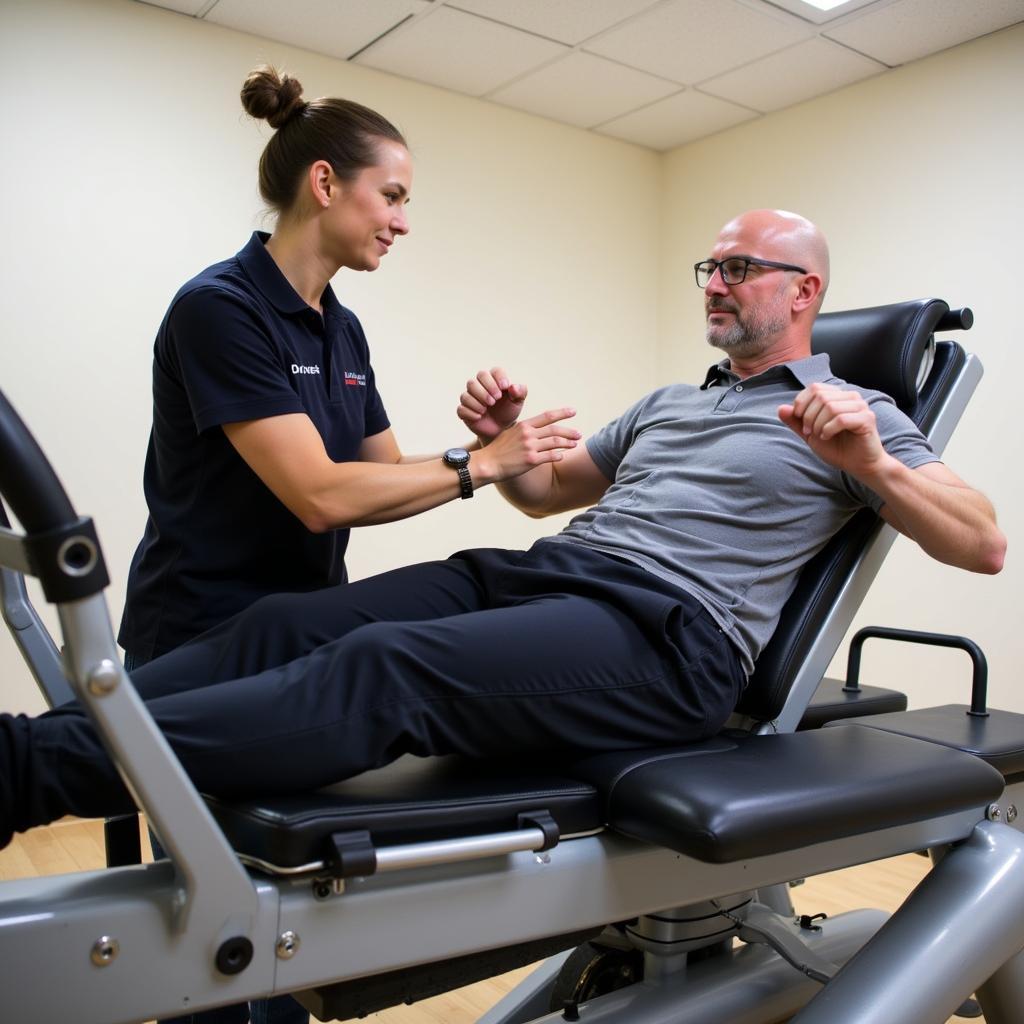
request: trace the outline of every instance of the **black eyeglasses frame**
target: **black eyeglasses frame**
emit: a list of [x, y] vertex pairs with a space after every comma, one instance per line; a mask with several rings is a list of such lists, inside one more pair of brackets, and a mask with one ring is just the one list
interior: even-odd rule
[[[807, 269], [795, 265], [774, 261], [742, 256], [732, 256], [723, 260], [707, 259], [694, 264], [695, 281], [698, 287], [705, 288], [717, 271], [721, 274], [723, 282], [727, 285], [734, 285], [743, 283], [751, 265], [767, 267], [773, 269], [792, 271], [807, 274]], [[723, 269], [723, 264], [740, 261], [744, 264], [743, 270], [738, 279], [734, 280], [728, 280]], [[702, 268], [707, 274], [707, 279], [703, 285], [699, 279]], [[707, 269], [709, 265], [713, 268], [709, 272]]]

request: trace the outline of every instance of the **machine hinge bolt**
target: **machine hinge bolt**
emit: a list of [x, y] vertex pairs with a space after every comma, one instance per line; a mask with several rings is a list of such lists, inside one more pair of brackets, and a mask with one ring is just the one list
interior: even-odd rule
[[93, 943], [90, 956], [92, 963], [98, 967], [105, 967], [112, 963], [118, 955], [120, 947], [118, 941], [111, 936], [103, 935]]
[[1016, 806], [1013, 804], [1009, 804], [1006, 810], [1006, 820], [1008, 824], [1014, 822], [1017, 817], [1018, 812]]
[[92, 668], [87, 675], [86, 681], [89, 692], [94, 696], [101, 697], [108, 695], [116, 689], [121, 677], [121, 670], [111, 659], [103, 659], [99, 664]]
[[986, 815], [989, 821], [999, 821], [1002, 816], [1002, 812], [1000, 806], [994, 803], [989, 805]]
[[335, 877], [331, 878], [314, 878], [312, 885], [314, 897], [318, 900], [325, 900], [333, 896], [339, 896], [343, 894], [345, 890], [345, 880], [342, 878]]
[[299, 949], [300, 943], [300, 938], [293, 930], [287, 930], [280, 935], [276, 944], [276, 954], [279, 959], [286, 960], [291, 959]]

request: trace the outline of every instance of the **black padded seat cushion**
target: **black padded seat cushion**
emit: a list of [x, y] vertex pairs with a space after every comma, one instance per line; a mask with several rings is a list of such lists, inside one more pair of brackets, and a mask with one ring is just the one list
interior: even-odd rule
[[901, 712], [906, 710], [908, 702], [905, 694], [895, 690], [865, 685], [852, 692], [843, 691], [845, 681], [826, 677], [819, 685], [798, 726], [800, 730], [820, 728], [830, 721], [841, 719]]
[[705, 862], [725, 863], [787, 851], [985, 805], [1002, 793], [1003, 777], [978, 758], [922, 741], [871, 729], [829, 729], [788, 734], [748, 736], [668, 750], [601, 755], [573, 766], [572, 773], [603, 790], [607, 823], [616, 831], [678, 851]]
[[545, 769], [504, 762], [475, 761], [456, 757], [416, 758], [408, 755], [387, 766], [309, 794], [230, 803], [206, 795], [207, 804], [235, 852], [282, 868], [293, 868], [331, 858], [331, 834], [368, 830], [375, 847], [517, 830], [519, 814], [546, 809], [558, 825], [561, 836], [602, 828], [599, 796], [593, 785]]
[[998, 798], [1004, 786], [1001, 774], [976, 756], [880, 729], [819, 730], [768, 736], [721, 736], [696, 744], [665, 749], [624, 751], [593, 756], [552, 771], [452, 757], [422, 759], [406, 757], [391, 765], [308, 795], [229, 803], [207, 796], [207, 803], [237, 853], [285, 869], [330, 860], [332, 834], [368, 830], [376, 847], [516, 830], [519, 814], [546, 809], [555, 819], [563, 836], [594, 831], [606, 825], [626, 835], [664, 846], [706, 862], [724, 863], [777, 853], [984, 805]]
[[968, 705], [946, 705], [895, 714], [874, 716], [836, 721], [834, 725], [857, 725], [921, 739], [969, 753], [987, 762], [1007, 777], [1024, 773], [1024, 715], [1006, 711], [992, 710], [987, 717], [970, 716]]

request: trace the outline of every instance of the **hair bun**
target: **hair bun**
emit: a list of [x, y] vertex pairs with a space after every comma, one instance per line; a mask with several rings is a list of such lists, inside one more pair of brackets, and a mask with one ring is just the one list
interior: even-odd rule
[[241, 99], [244, 109], [254, 118], [267, 120], [271, 127], [278, 129], [308, 105], [302, 99], [302, 85], [298, 80], [285, 74], [280, 74], [272, 67], [264, 66], [251, 71], [241, 88]]

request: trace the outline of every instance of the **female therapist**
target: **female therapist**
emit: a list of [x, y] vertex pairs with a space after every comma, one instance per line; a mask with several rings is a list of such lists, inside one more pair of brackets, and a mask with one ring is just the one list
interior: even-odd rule
[[[398, 237], [408, 232], [405, 208], [411, 186], [411, 161], [404, 138], [384, 117], [358, 104], [340, 99], [303, 100], [298, 81], [264, 67], [249, 74], [240, 93], [245, 110], [276, 128], [259, 161], [259, 192], [278, 216], [271, 236], [257, 232], [236, 255], [207, 269], [184, 285], [173, 300], [157, 334], [153, 370], [154, 416], [143, 481], [150, 517], [133, 560], [119, 637], [129, 669], [165, 653], [273, 592], [314, 590], [344, 582], [349, 527], [394, 521], [472, 493], [473, 487], [516, 474], [574, 444], [579, 434], [556, 425], [570, 410], [542, 414], [510, 431], [526, 391], [502, 379], [503, 374], [480, 373], [493, 408], [472, 430], [489, 445], [485, 462], [473, 466], [463, 448], [437, 456], [403, 457], [378, 394], [365, 336], [355, 315], [339, 303], [328, 281], [342, 268], [375, 271]], [[307, 1013], [288, 996], [252, 1006], [252, 1024], [307, 1021]], [[182, 1021], [245, 1022], [250, 1010], [243, 1005], [186, 1017]]]
[[[268, 68], [251, 72], [241, 90], [244, 108], [276, 129], [259, 160], [259, 192], [278, 216], [272, 236], [257, 232], [236, 255], [201, 272], [177, 293], [157, 333], [153, 370], [154, 416], [143, 481], [150, 517], [132, 562], [119, 638], [130, 668], [168, 651], [271, 593], [310, 590], [343, 582], [349, 527], [399, 520], [461, 496], [483, 482], [473, 465], [460, 467], [456, 456], [402, 456], [376, 388], [365, 337], [357, 317], [339, 303], [328, 281], [342, 268], [373, 271], [408, 227], [405, 208], [411, 185], [411, 159], [401, 133], [382, 116], [353, 102], [337, 99], [301, 100], [301, 84]], [[493, 415], [472, 430], [487, 440], [516, 417], [525, 389], [492, 384]], [[557, 450], [561, 428], [541, 426], [537, 444]], [[509, 471], [515, 453], [488, 449], [489, 462]]]

